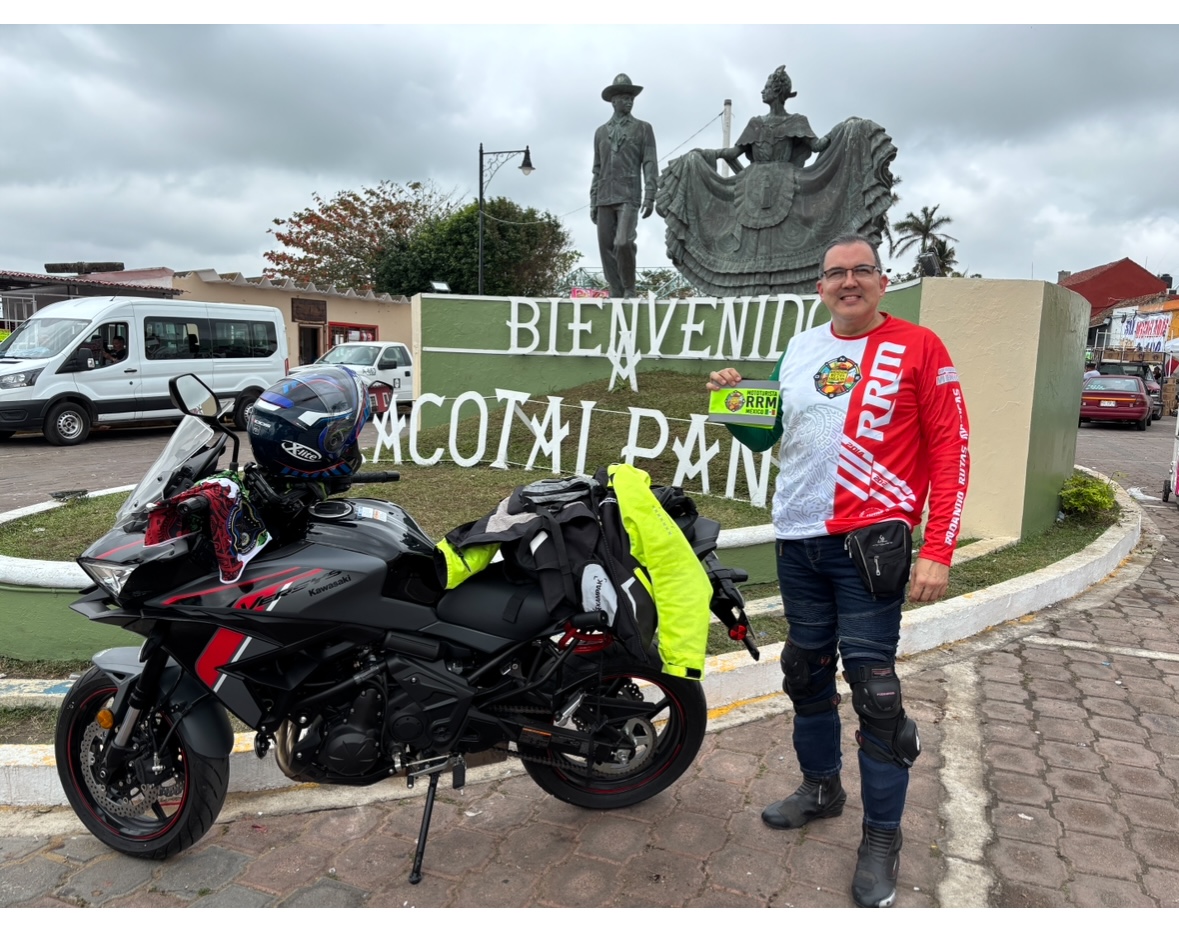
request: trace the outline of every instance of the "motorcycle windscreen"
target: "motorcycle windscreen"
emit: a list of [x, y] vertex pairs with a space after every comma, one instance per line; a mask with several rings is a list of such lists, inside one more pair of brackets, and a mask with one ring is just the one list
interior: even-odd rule
[[186, 415], [176, 429], [162, 452], [126, 500], [116, 516], [116, 526], [144, 511], [148, 504], [161, 500], [173, 473], [189, 459], [210, 443], [216, 433], [214, 429], [194, 416]]

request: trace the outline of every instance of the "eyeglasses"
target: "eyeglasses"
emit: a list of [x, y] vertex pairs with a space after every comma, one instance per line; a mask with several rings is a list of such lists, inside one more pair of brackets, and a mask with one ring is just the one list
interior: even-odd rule
[[[870, 281], [880, 270], [878, 266], [866, 265], [859, 265], [849, 270], [858, 281]], [[821, 278], [828, 283], [838, 283], [843, 282], [849, 272], [847, 268], [836, 267], [821, 271]]]

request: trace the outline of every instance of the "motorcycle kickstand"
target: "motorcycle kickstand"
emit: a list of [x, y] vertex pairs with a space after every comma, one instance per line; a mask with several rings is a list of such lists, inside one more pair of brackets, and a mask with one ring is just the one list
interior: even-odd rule
[[409, 876], [409, 883], [415, 885], [420, 883], [423, 877], [421, 871], [425, 847], [433, 809], [437, 787], [441, 771], [430, 773], [429, 782], [422, 819], [411, 872]]

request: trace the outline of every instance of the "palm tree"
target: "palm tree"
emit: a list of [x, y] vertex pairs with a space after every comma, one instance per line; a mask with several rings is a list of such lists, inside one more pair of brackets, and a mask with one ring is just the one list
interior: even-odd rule
[[953, 269], [956, 265], [956, 249], [948, 243], [945, 238], [935, 236], [932, 241], [931, 249], [937, 260], [944, 276], [951, 276]]
[[931, 208], [927, 206], [922, 207], [918, 216], [911, 212], [893, 226], [894, 234], [902, 236], [896, 239], [893, 256], [899, 256], [916, 244], [920, 246], [919, 253], [926, 253], [934, 242], [939, 239], [945, 242], [958, 240], [939, 230], [954, 221], [948, 216], [937, 217], [940, 204]]

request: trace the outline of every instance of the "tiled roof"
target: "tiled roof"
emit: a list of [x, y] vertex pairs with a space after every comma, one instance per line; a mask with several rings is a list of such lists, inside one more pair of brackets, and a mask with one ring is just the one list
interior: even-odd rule
[[1123, 259], [1076, 273], [1063, 280], [1060, 284], [1087, 299], [1091, 305], [1090, 327], [1102, 323], [1111, 309], [1150, 299], [1166, 291], [1166, 283], [1129, 258]]
[[159, 287], [123, 282], [105, 281], [87, 278], [83, 279], [75, 276], [64, 276], [0, 270], [0, 290], [6, 290], [31, 287], [43, 284], [48, 285], [63, 283], [83, 284], [90, 287], [107, 287], [119, 291], [133, 291], [143, 293], [153, 293], [164, 296], [174, 295], [182, 291], [171, 287]]
[[351, 288], [341, 291], [334, 285], [323, 287], [309, 281], [297, 281], [292, 278], [244, 277], [240, 272], [220, 273], [212, 269], [175, 271], [175, 282], [185, 278], [194, 276], [205, 282], [221, 282], [241, 287], [266, 290], [277, 289], [315, 295], [339, 296], [381, 302], [409, 302], [405, 296], [393, 296], [387, 293], [378, 294], [371, 290], [359, 292]]

